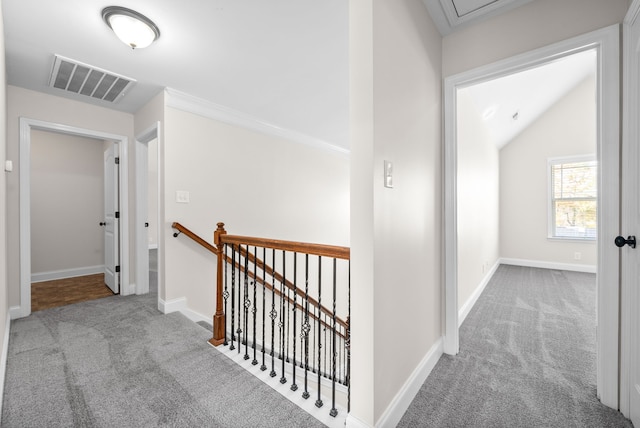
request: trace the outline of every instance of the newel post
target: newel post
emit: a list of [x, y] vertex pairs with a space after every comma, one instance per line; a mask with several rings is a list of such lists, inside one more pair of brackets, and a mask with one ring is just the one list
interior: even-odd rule
[[227, 233], [224, 227], [224, 223], [218, 222], [216, 231], [214, 233], [214, 243], [216, 247], [217, 266], [216, 287], [216, 311], [213, 317], [213, 336], [209, 341], [213, 346], [217, 346], [225, 342], [225, 315], [223, 305], [223, 270], [224, 246], [222, 242], [222, 235]]

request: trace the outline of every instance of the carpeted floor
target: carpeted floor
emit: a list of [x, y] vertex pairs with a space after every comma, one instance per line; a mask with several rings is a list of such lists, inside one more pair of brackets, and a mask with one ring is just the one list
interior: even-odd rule
[[[11, 328], [2, 417], [2, 427], [298, 427], [318, 427], [323, 425], [207, 344], [211, 334], [178, 313], [163, 315], [157, 309], [156, 286], [149, 295], [124, 297], [116, 296], [37, 312], [26, 318], [12, 322]], [[155, 281], [155, 270], [150, 270], [150, 283]]]
[[460, 329], [460, 354], [453, 356], [443, 355], [400, 422], [398, 427], [493, 427], [532, 427], [629, 428], [633, 425], [619, 413], [601, 404], [596, 398], [595, 309], [595, 275], [582, 273], [501, 265]]

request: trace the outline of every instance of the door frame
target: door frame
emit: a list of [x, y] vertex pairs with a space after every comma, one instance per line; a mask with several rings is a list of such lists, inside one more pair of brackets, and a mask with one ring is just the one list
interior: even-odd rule
[[457, 286], [457, 192], [456, 91], [460, 88], [525, 70], [581, 51], [594, 49], [598, 51], [598, 66], [597, 85], [598, 97], [597, 116], [598, 120], [597, 155], [600, 162], [606, 162], [600, 170], [608, 175], [600, 174], [598, 182], [598, 210], [600, 218], [613, 219], [609, 223], [598, 221], [598, 244], [597, 343], [597, 394], [603, 404], [617, 409], [619, 397], [618, 357], [619, 353], [619, 258], [617, 248], [609, 241], [618, 234], [619, 204], [619, 144], [620, 140], [619, 83], [619, 24], [608, 27], [452, 76], [444, 78], [444, 199], [445, 319], [444, 352], [453, 355], [459, 353], [459, 320]]
[[[136, 160], [135, 177], [136, 194], [135, 217], [135, 223], [136, 243], [135, 247], [136, 257], [136, 279], [135, 294], [145, 294], [149, 292], [148, 271], [148, 248], [147, 229], [143, 224], [148, 221], [149, 215], [147, 207], [148, 191], [148, 143], [154, 139], [157, 139], [158, 149], [158, 169], [160, 165], [159, 159], [160, 157], [160, 122], [157, 122], [136, 136], [135, 145], [135, 156]], [[160, 299], [160, 294], [161, 275], [162, 269], [160, 268], [163, 251], [163, 246], [158, 238], [158, 299]], [[160, 235], [161, 224], [159, 212], [150, 214], [156, 216], [156, 220], [158, 235]], [[160, 187], [158, 184], [158, 206], [160, 207], [160, 198], [161, 196]], [[146, 278], [146, 281], [141, 281], [140, 278]], [[160, 175], [158, 170], [158, 180]]]
[[[640, 0], [634, 0], [630, 6], [623, 22], [623, 82], [622, 87], [623, 101], [622, 159], [621, 164], [622, 180], [621, 235], [638, 233], [639, 202], [637, 197], [639, 176], [636, 163], [640, 155], [638, 144], [640, 136], [640, 126], [637, 121], [629, 119], [640, 116], [640, 81], [630, 77], [640, 75], [640, 65], [638, 58], [640, 47], [633, 42], [640, 37], [636, 30], [632, 32], [632, 27], [640, 18]], [[631, 358], [634, 353], [633, 346], [639, 347], [638, 339], [632, 335], [639, 333], [632, 329], [633, 316], [634, 302], [638, 301], [638, 273], [636, 251], [626, 247], [621, 250], [621, 335], [620, 358], [620, 410], [626, 417], [631, 418], [631, 402], [633, 373], [635, 369]], [[635, 356], [640, 351], [636, 347]]]
[[34, 119], [19, 117], [19, 154], [20, 160], [19, 183], [19, 201], [20, 223], [19, 231], [20, 251], [20, 306], [11, 310], [11, 319], [29, 316], [31, 312], [31, 189], [30, 181], [31, 165], [31, 130], [37, 130], [111, 141], [117, 143], [120, 160], [119, 176], [120, 208], [120, 231], [119, 235], [121, 276], [120, 281], [120, 294], [124, 296], [130, 294], [129, 283], [129, 233], [128, 218], [129, 214], [128, 203], [128, 137], [119, 135]]

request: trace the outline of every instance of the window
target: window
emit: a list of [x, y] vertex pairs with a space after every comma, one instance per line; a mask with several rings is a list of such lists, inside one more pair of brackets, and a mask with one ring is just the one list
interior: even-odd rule
[[549, 238], [596, 240], [597, 214], [597, 161], [592, 157], [573, 158], [549, 159], [549, 166], [551, 183], [550, 190], [550, 209]]

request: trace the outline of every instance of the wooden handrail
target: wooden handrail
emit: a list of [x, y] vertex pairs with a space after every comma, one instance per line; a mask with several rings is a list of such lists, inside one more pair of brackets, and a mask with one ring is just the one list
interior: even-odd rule
[[[177, 222], [173, 222], [171, 227], [184, 234], [211, 252], [217, 253], [217, 248], [200, 237], [184, 226]], [[174, 233], [174, 237], [178, 237], [178, 233]]]
[[350, 257], [350, 248], [345, 247], [317, 244], [304, 243], [288, 241], [250, 237], [231, 235], [225, 235], [221, 237], [221, 243], [228, 244], [245, 245], [261, 247], [272, 249], [288, 251], [348, 260]]
[[[350, 256], [350, 249], [346, 247], [304, 243], [271, 239], [260, 238], [231, 235], [227, 235], [224, 229], [224, 223], [217, 223], [217, 229], [214, 233], [214, 240], [217, 245], [212, 245], [178, 222], [174, 222], [171, 226], [211, 252], [217, 255], [217, 287], [216, 312], [213, 318], [213, 338], [209, 341], [215, 346], [224, 343], [225, 331], [225, 321], [223, 305], [222, 270], [222, 263], [224, 259], [229, 263], [233, 263], [232, 258], [223, 253], [224, 244], [231, 244], [240, 248], [242, 256], [247, 256], [247, 251], [240, 245], [247, 245], [328, 257], [348, 260]], [[302, 298], [308, 297], [309, 304], [317, 308], [319, 303], [277, 272], [260, 259], [249, 253], [248, 256], [250, 261], [290, 289]], [[294, 303], [290, 296], [283, 296], [281, 292], [259, 278], [255, 278], [252, 272], [248, 272], [248, 275], [269, 290], [274, 292], [289, 302]], [[348, 322], [336, 316], [336, 323], [348, 330]], [[320, 304], [320, 312], [332, 317], [332, 311]], [[323, 320], [319, 320], [315, 313], [309, 313], [310, 317], [317, 320], [326, 325]], [[244, 272], [244, 268], [236, 262], [235, 266]], [[298, 309], [305, 309], [298, 303], [294, 304]], [[345, 337], [339, 332], [340, 337]], [[178, 236], [177, 232], [174, 237]]]

